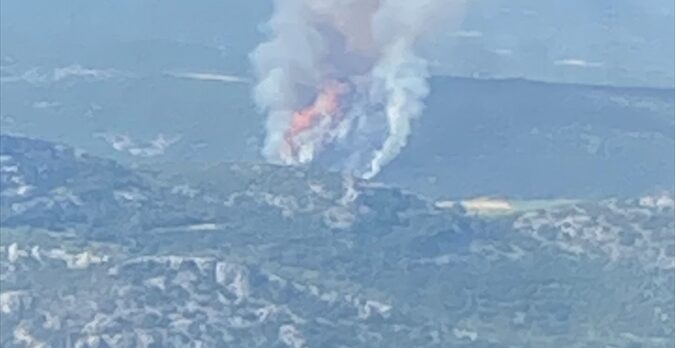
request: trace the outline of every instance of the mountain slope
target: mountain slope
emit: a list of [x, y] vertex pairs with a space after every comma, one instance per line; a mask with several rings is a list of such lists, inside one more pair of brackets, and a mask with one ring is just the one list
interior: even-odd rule
[[[581, 203], [490, 218], [467, 214], [461, 207], [440, 210], [422, 197], [393, 188], [313, 170], [246, 163], [217, 164], [171, 171], [136, 171], [52, 143], [2, 135], [2, 181], [11, 194], [4, 195], [0, 245], [0, 341], [2, 346], [163, 347], [181, 346], [294, 347], [425, 347], [450, 346], [483, 347], [585, 347], [598, 345], [668, 347], [673, 345], [675, 260], [673, 199], [671, 195]], [[46, 203], [30, 205], [27, 215], [14, 209], [36, 199]], [[66, 192], [78, 204], [62, 203], [57, 192]], [[36, 189], [18, 190], [15, 180]], [[120, 190], [134, 195], [114, 195]]]

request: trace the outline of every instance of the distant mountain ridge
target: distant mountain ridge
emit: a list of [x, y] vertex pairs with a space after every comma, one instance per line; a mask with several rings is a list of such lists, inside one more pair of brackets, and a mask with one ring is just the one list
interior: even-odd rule
[[[669, 159], [675, 157], [675, 89], [626, 88], [534, 82], [520, 79], [488, 80], [442, 77], [433, 77], [424, 115], [414, 122], [412, 136], [400, 156], [385, 168], [378, 180], [433, 197], [452, 199], [486, 195], [524, 198], [601, 198], [619, 195], [625, 197], [674, 190], [675, 166]], [[0, 123], [4, 131], [70, 143], [91, 153], [128, 163], [242, 161], [259, 161], [264, 135], [264, 119], [250, 103], [250, 85], [174, 78], [165, 74], [134, 72], [134, 77], [92, 81], [75, 77], [48, 86], [38, 86], [25, 82], [3, 84]]]
[[664, 191], [674, 192], [675, 164], [671, 159], [675, 157], [675, 89], [631, 88], [543, 83], [518, 79], [486, 80], [436, 78], [432, 80], [432, 91], [427, 103], [427, 111], [415, 124], [407, 147], [383, 172], [379, 180], [412, 189], [433, 197], [461, 197], [485, 195], [532, 198], [599, 198], [617, 196], [627, 197]]

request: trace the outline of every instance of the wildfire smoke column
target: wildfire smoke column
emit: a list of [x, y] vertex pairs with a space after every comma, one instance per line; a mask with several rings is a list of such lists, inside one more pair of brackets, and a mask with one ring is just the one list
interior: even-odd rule
[[337, 168], [365, 178], [372, 178], [390, 161], [395, 158], [405, 145], [411, 130], [411, 120], [423, 113], [425, 96], [430, 92], [427, 80], [429, 76], [427, 61], [416, 53], [416, 44], [439, 28], [449, 29], [447, 23], [455, 23], [464, 0], [275, 0], [273, 17], [264, 25], [270, 40], [259, 45], [250, 57], [258, 80], [253, 95], [259, 110], [267, 115], [267, 134], [263, 154], [271, 162], [292, 165], [310, 162], [336, 149], [346, 154], [343, 162], [338, 159]]

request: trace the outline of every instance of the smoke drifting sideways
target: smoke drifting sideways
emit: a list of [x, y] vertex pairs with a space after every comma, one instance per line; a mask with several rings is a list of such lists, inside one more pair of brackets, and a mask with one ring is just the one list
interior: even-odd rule
[[257, 80], [253, 95], [259, 110], [267, 115], [267, 133], [263, 154], [269, 162], [290, 165], [296, 165], [317, 162], [358, 177], [369, 179], [378, 174], [383, 167], [397, 156], [406, 144], [411, 131], [411, 121], [423, 113], [425, 97], [429, 94], [429, 63], [415, 51], [421, 41], [452, 30], [461, 16], [464, 0], [275, 0], [273, 17], [263, 26], [270, 39], [259, 45], [250, 55]]

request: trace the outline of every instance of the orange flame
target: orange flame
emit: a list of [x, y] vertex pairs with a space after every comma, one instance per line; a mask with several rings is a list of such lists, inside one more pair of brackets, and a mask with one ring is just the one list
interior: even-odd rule
[[286, 142], [292, 154], [296, 153], [296, 139], [298, 135], [310, 129], [318, 124], [325, 118], [334, 118], [340, 115], [340, 97], [347, 92], [347, 86], [337, 81], [329, 81], [320, 89], [318, 94], [313, 103], [307, 107], [294, 113], [288, 130], [287, 131], [285, 137]]

